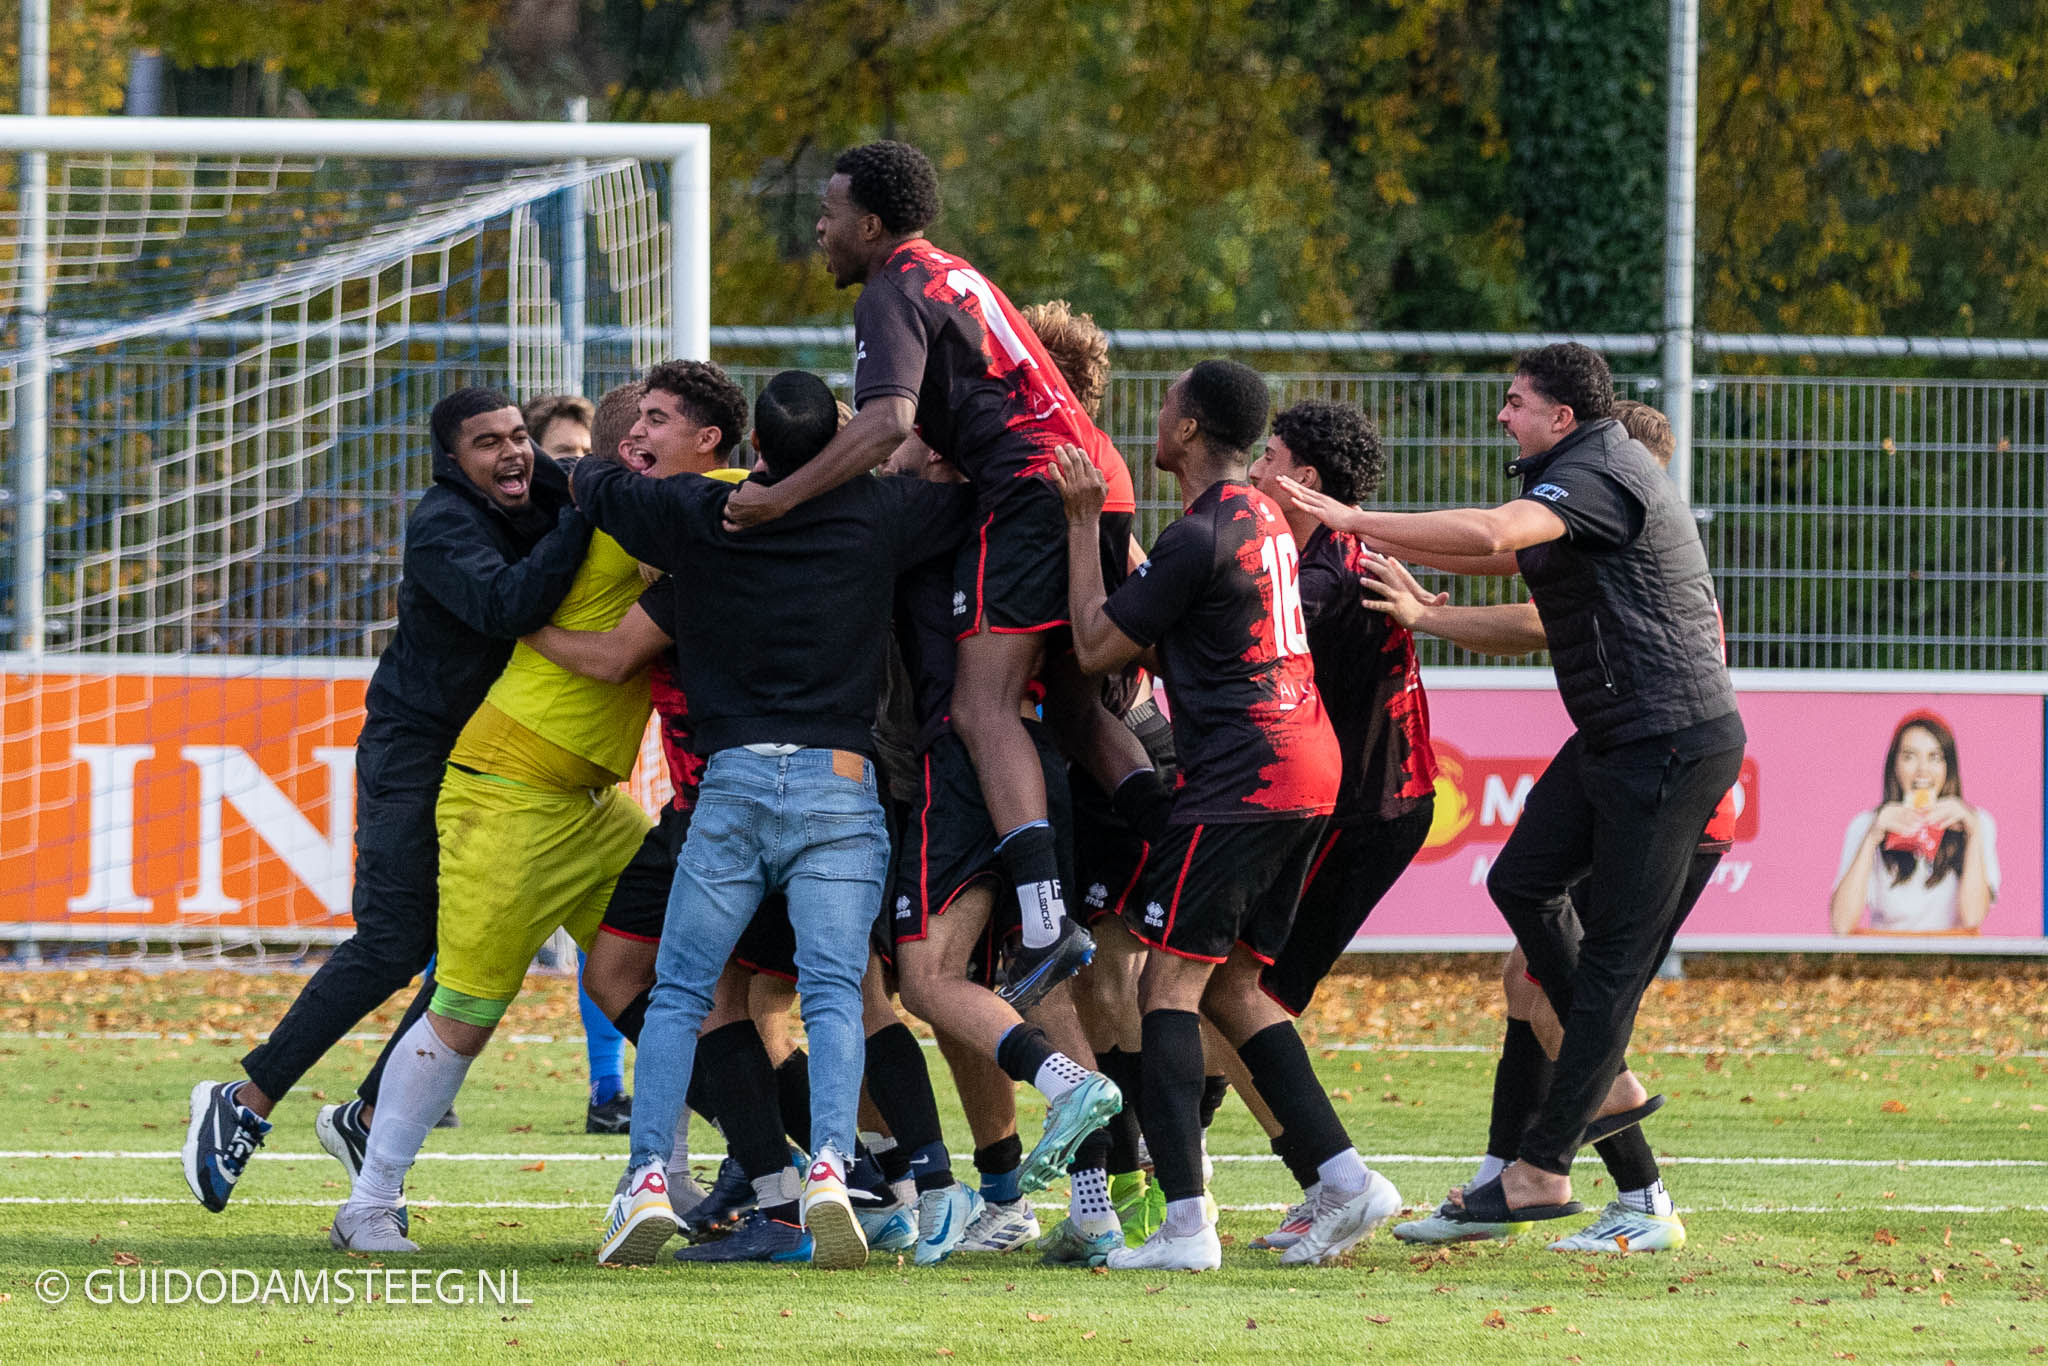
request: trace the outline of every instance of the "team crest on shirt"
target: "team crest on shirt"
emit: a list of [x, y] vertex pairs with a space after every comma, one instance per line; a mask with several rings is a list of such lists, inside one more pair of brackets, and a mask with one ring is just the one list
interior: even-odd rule
[[1096, 882], [1090, 885], [1085, 896], [1085, 901], [1088, 906], [1095, 909], [1105, 908], [1109, 890], [1104, 883]]
[[1568, 490], [1560, 486], [1549, 483], [1536, 484], [1530, 491], [1531, 496], [1554, 502], [1563, 501], [1568, 497]]
[[957, 616], [965, 616], [968, 612], [967, 596], [963, 590], [957, 590], [953, 593], [952, 604], [952, 615]]
[[1162, 904], [1156, 901], [1146, 903], [1144, 921], [1148, 926], [1157, 928], [1163, 925], [1165, 916], [1165, 909]]

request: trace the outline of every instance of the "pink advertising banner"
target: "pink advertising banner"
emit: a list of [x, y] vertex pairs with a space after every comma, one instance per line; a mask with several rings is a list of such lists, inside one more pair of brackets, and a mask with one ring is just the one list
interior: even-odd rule
[[[2043, 937], [2043, 699], [2040, 693], [1867, 691], [1870, 680], [1844, 675], [1849, 691], [1814, 691], [1810, 675], [1795, 691], [1737, 683], [1749, 741], [1737, 791], [1735, 841], [1685, 926], [1681, 939], [1705, 948], [1827, 938], [1843, 949], [1881, 949], [1908, 939], [1950, 938], [1958, 949]], [[1505, 934], [1505, 926], [1485, 893], [1485, 874], [1514, 826], [1530, 787], [1572, 728], [1546, 674], [1506, 688], [1497, 673], [1473, 686], [1426, 682], [1441, 775], [1430, 842], [1368, 922], [1356, 946], [1371, 949], [1376, 939]]]

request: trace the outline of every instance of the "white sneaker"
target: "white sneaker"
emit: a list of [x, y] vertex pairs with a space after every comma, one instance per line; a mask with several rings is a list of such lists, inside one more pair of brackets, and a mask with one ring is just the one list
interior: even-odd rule
[[844, 1159], [829, 1149], [823, 1149], [810, 1164], [801, 1205], [801, 1219], [813, 1242], [812, 1265], [822, 1269], [851, 1269], [866, 1265], [869, 1249], [861, 1225], [854, 1211], [844, 1181]]
[[956, 1181], [949, 1186], [928, 1190], [920, 1194], [916, 1217], [918, 1233], [913, 1261], [918, 1265], [934, 1265], [942, 1261], [958, 1247], [969, 1229], [978, 1221], [984, 1203], [981, 1196]]
[[1369, 1170], [1367, 1186], [1355, 1191], [1332, 1190], [1326, 1181], [1318, 1192], [1310, 1227], [1295, 1244], [1284, 1251], [1279, 1261], [1284, 1265], [1330, 1264], [1401, 1210], [1401, 1196], [1388, 1179]]
[[337, 1211], [330, 1229], [330, 1243], [335, 1250], [384, 1253], [420, 1251], [419, 1246], [406, 1237], [400, 1209], [391, 1206], [351, 1202], [342, 1205]]
[[987, 1203], [966, 1230], [956, 1250], [964, 1252], [1009, 1252], [1039, 1239], [1041, 1232], [1039, 1222], [1028, 1198], [1021, 1198], [1016, 1201], [1004, 1203]]
[[1321, 1188], [1319, 1183], [1304, 1194], [1304, 1198], [1289, 1208], [1276, 1229], [1253, 1240], [1252, 1247], [1276, 1250], [1284, 1250], [1296, 1244], [1313, 1224], [1316, 1192]]
[[598, 1262], [640, 1265], [651, 1263], [666, 1241], [680, 1231], [680, 1221], [670, 1203], [668, 1182], [664, 1163], [652, 1162], [630, 1170], [623, 1190], [611, 1200], [607, 1234], [597, 1253]]
[[858, 1209], [856, 1213], [871, 1252], [898, 1252], [910, 1249], [917, 1243], [917, 1205], [897, 1200], [887, 1204]]
[[1611, 1201], [1595, 1221], [1576, 1233], [1549, 1243], [1549, 1250], [1566, 1252], [1624, 1253], [1646, 1251], [1676, 1250], [1685, 1246], [1686, 1234], [1682, 1221], [1675, 1215], [1648, 1214]]
[[1204, 1197], [1206, 1221], [1196, 1232], [1175, 1237], [1164, 1224], [1137, 1247], [1115, 1247], [1108, 1252], [1106, 1264], [1110, 1269], [1146, 1269], [1201, 1271], [1218, 1269], [1221, 1264], [1221, 1247], [1218, 1235], [1214, 1204]]

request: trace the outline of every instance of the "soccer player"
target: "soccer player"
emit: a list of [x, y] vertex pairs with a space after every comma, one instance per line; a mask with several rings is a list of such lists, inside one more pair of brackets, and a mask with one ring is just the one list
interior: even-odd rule
[[[694, 718], [693, 750], [707, 758], [697, 813], [679, 859], [636, 1067], [633, 1146], [627, 1190], [615, 1199], [600, 1260], [646, 1261], [676, 1229], [663, 1169], [694, 1066], [696, 1032], [741, 932], [771, 889], [788, 893], [810, 1052], [813, 1148], [801, 1210], [817, 1266], [863, 1265], [868, 1249], [846, 1192], [846, 1163], [853, 1151], [863, 1051], [861, 980], [889, 850], [870, 753], [890, 598], [898, 573], [956, 549], [970, 528], [971, 500], [963, 492], [909, 480], [855, 480], [746, 535], [724, 530], [727, 500], [738, 491], [691, 480], [642, 481], [602, 465], [580, 467], [575, 492], [590, 518], [651, 564], [722, 584], [721, 594], [680, 596], [676, 663]], [[829, 390], [813, 375], [786, 371], [768, 383], [756, 415], [765, 470], [749, 479], [779, 482], [793, 477], [832, 440], [838, 416]]]
[[[356, 754], [356, 852], [352, 899], [355, 931], [313, 975], [267, 1040], [242, 1059], [247, 1080], [196, 1084], [181, 1161], [189, 1188], [205, 1208], [220, 1212], [266, 1133], [275, 1106], [319, 1059], [373, 1009], [422, 971], [433, 954], [438, 901], [433, 812], [445, 763], [457, 735], [504, 666], [518, 636], [544, 623], [568, 591], [589, 542], [589, 524], [567, 504], [566, 482], [553, 460], [534, 455], [519, 408], [497, 391], [468, 387], [445, 396], [430, 413], [434, 482], [408, 518], [396, 630], [370, 682]], [[374, 1105], [378, 1072], [374, 1071], [362, 1094]]]
[[1211, 1269], [1221, 1264], [1215, 1208], [1204, 1190], [1200, 1125], [1203, 1061], [1200, 1021], [1206, 1015], [1236, 1049], [1255, 1087], [1321, 1180], [1312, 1227], [1281, 1259], [1291, 1265], [1335, 1259], [1400, 1208], [1398, 1191], [1363, 1163], [1332, 1107], [1289, 1016], [1260, 988], [1260, 975], [1285, 943], [1300, 891], [1339, 789], [1343, 761], [1317, 691], [1296, 578], [1297, 551], [1282, 512], [1249, 483], [1250, 448], [1264, 433], [1271, 403], [1260, 375], [1235, 361], [1211, 360], [1196, 365], [1170, 386], [1158, 419], [1157, 464], [1179, 479], [1185, 514], [1162, 533], [1148, 562], [1106, 601], [1094, 554], [1103, 481], [1080, 451], [1062, 450], [1057, 468], [1069, 527], [1071, 619], [1076, 652], [1083, 669], [1102, 674], [1148, 655], [1168, 681], [1182, 781], [1166, 833], [1148, 864], [1142, 899], [1127, 915], [1132, 930], [1150, 949], [1140, 982], [1144, 1064], [1142, 1121], [1167, 1204], [1165, 1222], [1142, 1246], [1110, 1251], [1110, 1268]]
[[[1311, 399], [1278, 413], [1264, 451], [1251, 467], [1253, 484], [1280, 508], [1300, 549], [1299, 586], [1317, 686], [1342, 751], [1343, 773], [1328, 832], [1316, 852], [1286, 944], [1261, 973], [1261, 986], [1290, 1016], [1299, 1017], [1364, 922], [1423, 846], [1433, 817], [1436, 764], [1430, 744], [1427, 700], [1408, 627], [1363, 605], [1358, 587], [1368, 553], [1354, 536], [1330, 530], [1291, 501], [1281, 480], [1287, 477], [1347, 505], [1358, 505], [1377, 494], [1385, 464], [1378, 432], [1368, 417], [1354, 405]], [[1304, 1198], [1259, 1245], [1285, 1249], [1307, 1232], [1315, 1205], [1316, 1173], [1250, 1088], [1240, 1083], [1239, 1092], [1304, 1190]]]
[[824, 195], [817, 237], [837, 287], [863, 286], [855, 308], [855, 417], [820, 457], [791, 479], [742, 489], [727, 508], [730, 527], [758, 525], [885, 461], [913, 431], [966, 475], [978, 496], [980, 524], [956, 563], [952, 612], [960, 647], [954, 725], [974, 764], [1022, 916], [1021, 946], [1012, 957], [1002, 994], [1015, 1005], [1026, 1005], [1085, 963], [1094, 949], [1088, 934], [1067, 917], [1038, 753], [1015, 705], [1035, 673], [1046, 678], [1048, 719], [1112, 791], [1128, 776], [1156, 783], [1141, 747], [1097, 702], [1092, 687], [1044, 637], [1064, 623], [1066, 556], [1059, 502], [1046, 480], [1056, 446], [1072, 442], [1100, 459], [1105, 445], [1042, 346], [1001, 291], [966, 260], [941, 251], [922, 235], [940, 211], [937, 176], [922, 151], [885, 140], [854, 148], [838, 157]]
[[[1520, 497], [1498, 507], [1395, 514], [1352, 509], [1296, 486], [1289, 491], [1328, 525], [1356, 533], [1378, 551], [1453, 572], [1523, 575], [1541, 618], [1562, 698], [1577, 729], [1534, 785], [1512, 834], [1488, 873], [1488, 887], [1565, 1027], [1556, 1070], [1536, 1120], [1521, 1137], [1517, 1159], [1493, 1179], [1465, 1192], [1461, 1208], [1473, 1221], [1504, 1223], [1566, 1218], [1583, 1210], [1571, 1197], [1570, 1165], [1590, 1126], [1610, 1100], [1642, 994], [1678, 926], [1686, 877], [1709, 817], [1738, 775], [1746, 737], [1722, 654], [1718, 600], [1693, 518], [1662, 469], [1611, 415], [1614, 386], [1604, 358], [1582, 345], [1560, 342], [1522, 356], [1498, 418], [1520, 452], [1507, 471], [1522, 481]], [[1589, 877], [1582, 906], [1574, 909], [1571, 888]]]
[[594, 407], [588, 399], [572, 394], [550, 394], [527, 401], [522, 410], [532, 442], [539, 450], [558, 460], [571, 461], [602, 448], [594, 445]]

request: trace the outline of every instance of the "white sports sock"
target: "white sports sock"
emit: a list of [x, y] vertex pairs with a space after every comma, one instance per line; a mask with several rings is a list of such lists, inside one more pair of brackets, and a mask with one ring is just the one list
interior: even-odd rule
[[1055, 1051], [1040, 1067], [1034, 1077], [1033, 1085], [1050, 1100], [1058, 1101], [1090, 1076], [1090, 1072], [1062, 1053]]
[[764, 1209], [787, 1203], [793, 1203], [801, 1198], [800, 1183], [794, 1168], [786, 1166], [768, 1175], [752, 1179], [751, 1184], [755, 1192], [757, 1203]]
[[1016, 893], [1020, 906], [1022, 938], [1028, 948], [1043, 948], [1053, 943], [1058, 937], [1066, 913], [1059, 883], [1055, 880], [1042, 880], [1017, 886]]
[[458, 1054], [433, 1030], [429, 1016], [423, 1015], [400, 1040], [387, 1066], [361, 1172], [354, 1185], [349, 1202], [395, 1207], [402, 1202], [405, 1177], [433, 1126], [451, 1107], [474, 1059]]
[[905, 1178], [901, 1180], [890, 1183], [888, 1187], [894, 1199], [900, 1204], [912, 1206], [916, 1205], [919, 1195], [913, 1178]]
[[1320, 1163], [1318, 1169], [1320, 1183], [1331, 1191], [1355, 1192], [1364, 1189], [1370, 1178], [1370, 1174], [1354, 1146], [1348, 1148]]
[[1093, 1237], [1121, 1228], [1110, 1202], [1107, 1175], [1103, 1169], [1096, 1168], [1076, 1171], [1072, 1176], [1069, 1210], [1069, 1218], [1083, 1234]]
[[1208, 1222], [1206, 1202], [1201, 1196], [1196, 1198], [1168, 1201], [1162, 1228], [1171, 1237], [1185, 1237], [1198, 1233]]
[[1485, 1184], [1498, 1176], [1509, 1164], [1509, 1160], [1497, 1157], [1489, 1153], [1482, 1155], [1478, 1167], [1467, 1188], [1471, 1189]]
[[1667, 1216], [1673, 1213], [1674, 1205], [1662, 1181], [1658, 1180], [1648, 1187], [1618, 1192], [1617, 1201], [1626, 1208], [1642, 1213]]
[[667, 1172], [685, 1175], [690, 1171], [689, 1152], [690, 1112], [686, 1105], [678, 1115], [673, 1132], [671, 1151], [666, 1164]]

